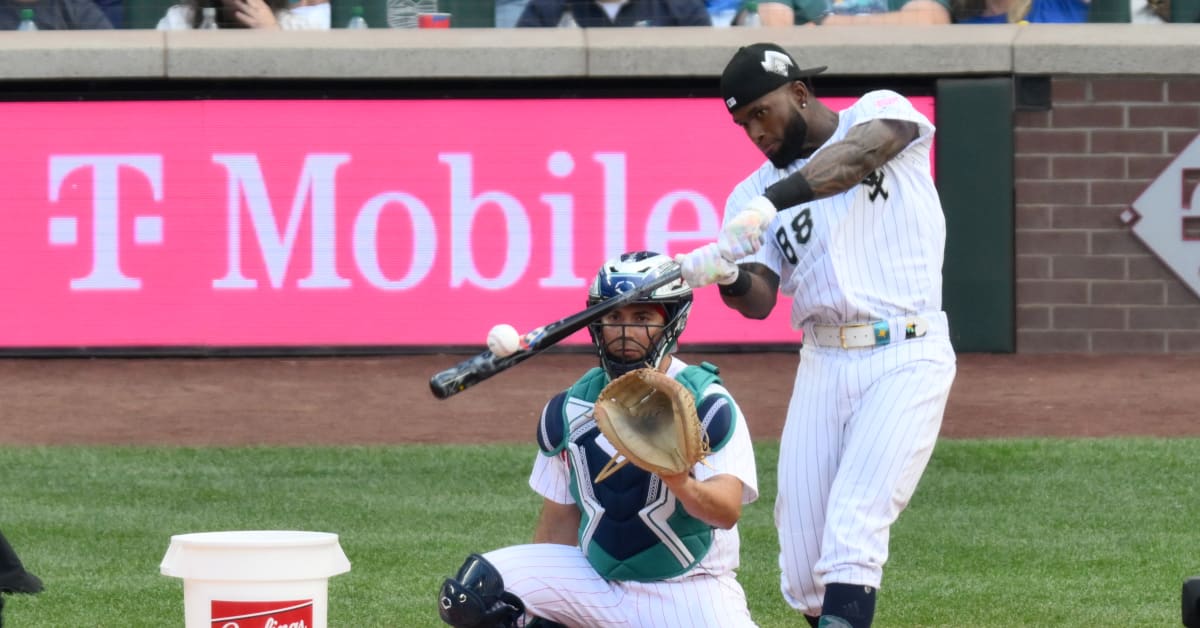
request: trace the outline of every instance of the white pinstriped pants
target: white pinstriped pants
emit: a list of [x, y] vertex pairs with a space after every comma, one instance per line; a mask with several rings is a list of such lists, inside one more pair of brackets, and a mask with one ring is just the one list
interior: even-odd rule
[[820, 615], [826, 582], [879, 587], [888, 553], [890, 527], [908, 503], [932, 454], [956, 370], [956, 359], [947, 334], [944, 314], [937, 315], [928, 336], [868, 349], [823, 348], [804, 344], [781, 442], [775, 517], [780, 543], [781, 590], [786, 601], [794, 608], [809, 615]]
[[501, 573], [506, 590], [522, 599], [529, 614], [575, 627], [598, 628], [623, 627], [632, 628], [755, 627], [749, 615], [743, 590], [732, 574], [720, 577], [700, 576], [652, 583], [607, 581], [597, 574], [578, 547], [554, 544], [530, 544], [507, 547], [483, 554]]

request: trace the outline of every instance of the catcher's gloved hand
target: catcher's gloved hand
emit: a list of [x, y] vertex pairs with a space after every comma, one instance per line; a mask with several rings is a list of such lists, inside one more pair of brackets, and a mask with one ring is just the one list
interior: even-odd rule
[[681, 474], [688, 471], [709, 452], [707, 437], [702, 431], [692, 394], [675, 379], [655, 369], [644, 368], [632, 371], [610, 382], [601, 392], [595, 404], [594, 413], [599, 429], [618, 452], [596, 477], [595, 482], [599, 483], [628, 463], [660, 476]]
[[770, 200], [761, 195], [752, 198], [742, 210], [728, 223], [722, 229], [718, 238], [718, 245], [721, 255], [726, 259], [735, 261], [758, 252], [762, 245], [762, 238], [777, 210]]
[[676, 254], [675, 261], [680, 265], [682, 276], [687, 283], [694, 289], [709, 285], [713, 283], [724, 284], [731, 284], [737, 279], [739, 272], [738, 266], [721, 255], [717, 243], [711, 243], [698, 248], [687, 254]]

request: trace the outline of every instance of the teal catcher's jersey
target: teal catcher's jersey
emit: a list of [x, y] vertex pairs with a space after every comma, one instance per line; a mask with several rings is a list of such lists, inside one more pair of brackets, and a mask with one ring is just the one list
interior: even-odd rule
[[[658, 581], [683, 574], [702, 560], [713, 544], [713, 527], [690, 515], [656, 476], [630, 464], [597, 485], [593, 479], [616, 452], [599, 431], [592, 413], [594, 402], [609, 379], [603, 368], [594, 368], [574, 385], [551, 400], [543, 414], [538, 434], [539, 446], [545, 456], [564, 456], [570, 470], [571, 493], [581, 512], [579, 544], [588, 560], [600, 575], [611, 580]], [[712, 450], [719, 451], [734, 432], [735, 414], [731, 400], [725, 394], [701, 395], [711, 382], [720, 382], [714, 366], [706, 363], [700, 366], [687, 366], [675, 378], [692, 391]]]

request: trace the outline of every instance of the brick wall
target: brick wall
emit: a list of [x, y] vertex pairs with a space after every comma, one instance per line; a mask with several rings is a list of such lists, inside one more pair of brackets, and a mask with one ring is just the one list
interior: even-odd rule
[[1015, 179], [1017, 351], [1023, 353], [1048, 352], [1200, 352], [1200, 298], [1147, 248], [1120, 219], [1120, 215], [1200, 131], [1200, 78], [1151, 78], [1073, 77], [1053, 79], [1051, 110], [1015, 113]]

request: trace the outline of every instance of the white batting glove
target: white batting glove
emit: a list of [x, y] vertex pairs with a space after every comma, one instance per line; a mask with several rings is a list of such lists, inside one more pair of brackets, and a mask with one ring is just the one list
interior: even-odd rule
[[731, 261], [735, 261], [755, 253], [761, 248], [763, 236], [777, 211], [773, 204], [764, 196], [753, 197], [742, 210], [727, 224], [722, 228], [717, 241], [722, 256]]
[[716, 283], [724, 285], [732, 283], [738, 278], [739, 268], [732, 262], [723, 257], [716, 243], [711, 243], [698, 248], [687, 254], [676, 254], [675, 261], [681, 265], [683, 279], [694, 289]]

